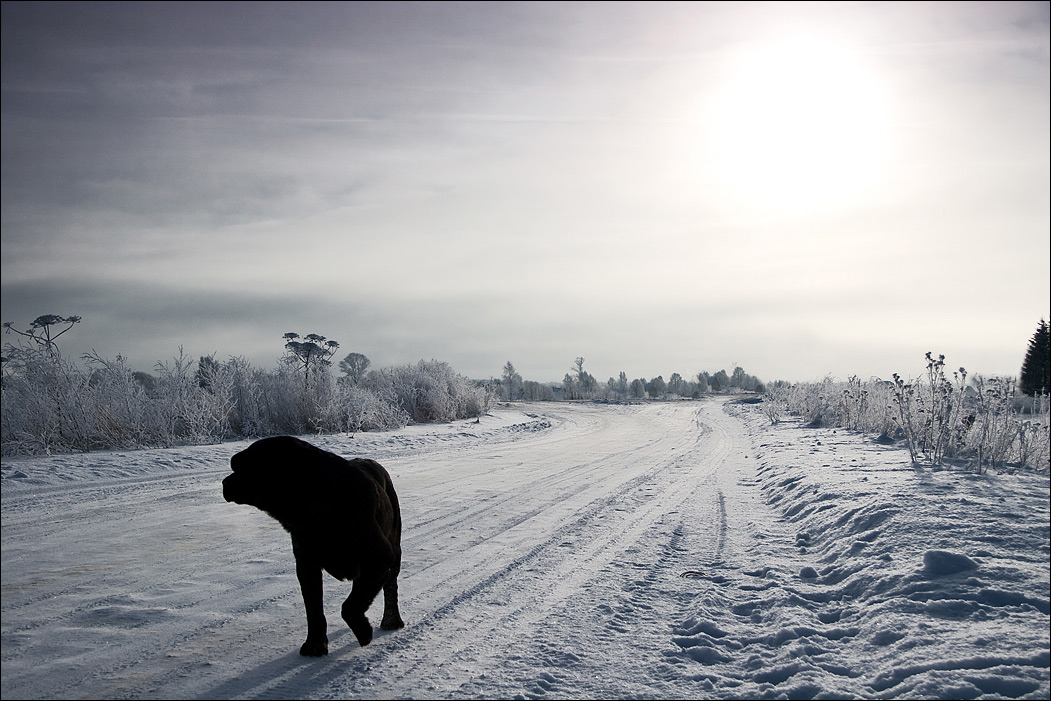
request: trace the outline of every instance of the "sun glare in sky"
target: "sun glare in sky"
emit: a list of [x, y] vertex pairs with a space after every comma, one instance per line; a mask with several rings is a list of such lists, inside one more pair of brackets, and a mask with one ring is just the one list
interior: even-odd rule
[[749, 46], [728, 60], [725, 81], [712, 101], [709, 137], [717, 157], [718, 177], [730, 196], [751, 205], [807, 208], [826, 208], [850, 203], [878, 180], [886, 139], [886, 100], [875, 73], [851, 48], [823, 38], [801, 36], [781, 41]]
[[744, 368], [768, 381], [910, 373], [929, 349], [984, 375], [1016, 373], [1034, 325], [1048, 310], [1050, 4], [1046, 2], [1001, 3], [312, 3], [292, 13], [284, 3], [166, 3], [75, 3], [4, 2], [2, 6], [2, 317], [20, 328], [41, 314], [79, 315], [86, 321], [61, 340], [70, 359], [95, 350], [145, 371], [183, 345], [188, 355], [216, 354], [271, 368], [288, 331], [323, 334], [384, 367], [436, 357], [472, 378], [496, 375], [509, 359], [527, 379], [557, 382], [578, 355], [598, 377]]

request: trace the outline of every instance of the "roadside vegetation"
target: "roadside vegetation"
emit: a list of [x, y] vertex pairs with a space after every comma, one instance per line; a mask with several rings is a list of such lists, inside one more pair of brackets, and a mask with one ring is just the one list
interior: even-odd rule
[[369, 371], [366, 356], [351, 352], [339, 363], [338, 377], [331, 368], [339, 343], [317, 334], [286, 333], [284, 352], [274, 369], [259, 368], [236, 356], [222, 362], [211, 355], [193, 359], [180, 352], [174, 359], [156, 363], [153, 374], [134, 370], [120, 354], [110, 359], [94, 353], [83, 356], [79, 364], [62, 356], [54, 339], [81, 319], [50, 315], [38, 318], [27, 332], [4, 327], [24, 338], [18, 345], [7, 344], [4, 349], [0, 422], [3, 455], [67, 453], [100, 450], [202, 444], [280, 434], [336, 433], [396, 428], [412, 423], [449, 421], [478, 416], [488, 411], [494, 398], [493, 389], [456, 373], [447, 363], [433, 360]]
[[448, 363], [436, 360], [370, 370], [370, 360], [362, 353], [350, 352], [333, 367], [341, 344], [320, 334], [284, 333], [284, 351], [274, 368], [257, 368], [240, 356], [221, 360], [212, 355], [192, 358], [180, 351], [173, 359], [157, 362], [151, 373], [133, 369], [121, 355], [109, 358], [93, 351], [74, 362], [61, 354], [58, 339], [83, 319], [50, 314], [37, 317], [24, 332], [5, 322], [3, 329], [17, 341], [4, 345], [0, 416], [0, 449], [3, 455], [29, 455], [201, 444], [282, 434], [349, 433], [400, 428], [410, 423], [445, 422], [481, 416], [489, 411], [495, 401], [623, 400], [697, 397], [710, 392], [763, 392], [763, 383], [737, 366], [732, 374], [701, 372], [689, 380], [674, 372], [666, 382], [663, 377], [629, 379], [624, 372], [602, 384], [584, 369], [584, 358], [578, 357], [561, 384], [523, 380], [509, 360], [500, 379], [473, 380], [455, 372]]
[[992, 469], [1009, 470], [1024, 467], [1048, 472], [1049, 465], [1049, 400], [1046, 387], [1035, 387], [1031, 394], [1019, 391], [1014, 378], [971, 375], [963, 367], [947, 372], [944, 356], [926, 353], [926, 371], [917, 378], [906, 380], [894, 373], [892, 380], [850, 378], [844, 383], [827, 378], [821, 382], [791, 384], [776, 381], [764, 397], [763, 410], [772, 423], [780, 421], [786, 414], [797, 416], [810, 425], [842, 428], [872, 435], [875, 440], [886, 443], [902, 442], [914, 464], [958, 467], [978, 474]]
[[398, 428], [410, 423], [444, 422], [482, 416], [498, 401], [633, 401], [696, 398], [713, 393], [749, 393], [763, 396], [763, 410], [773, 423], [790, 413], [813, 425], [833, 426], [871, 434], [882, 443], [902, 442], [915, 464], [962, 466], [977, 472], [1025, 467], [1049, 469], [1048, 330], [1043, 320], [1031, 342], [1021, 371], [1021, 391], [1013, 378], [970, 376], [964, 368], [948, 372], [943, 356], [926, 355], [926, 372], [916, 379], [871, 379], [792, 384], [777, 382], [769, 386], [737, 365], [734, 370], [630, 379], [624, 371], [602, 383], [585, 369], [585, 358], [577, 357], [560, 384], [524, 380], [509, 360], [496, 380], [471, 380], [438, 359], [374, 370], [364, 354], [349, 353], [333, 367], [340, 343], [319, 334], [284, 333], [284, 351], [274, 368], [257, 368], [242, 358], [188, 357], [183, 353], [155, 365], [151, 374], [133, 369], [120, 354], [111, 359], [94, 352], [73, 361], [61, 355], [57, 340], [82, 320], [77, 316], [43, 315], [22, 332], [5, 322], [5, 332], [17, 335], [17, 344], [5, 343], [0, 406], [0, 449], [3, 455], [48, 454], [212, 443], [280, 434], [345, 433]]

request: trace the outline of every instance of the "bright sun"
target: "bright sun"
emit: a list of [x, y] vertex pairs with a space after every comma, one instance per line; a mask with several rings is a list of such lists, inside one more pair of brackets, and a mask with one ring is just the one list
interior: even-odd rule
[[715, 178], [735, 196], [753, 205], [786, 206], [809, 208], [833, 207], [850, 203], [867, 190], [878, 176], [886, 145], [885, 97], [874, 73], [850, 47], [822, 39], [801, 37], [753, 47], [729, 60], [727, 77], [712, 107], [709, 136], [715, 155]]

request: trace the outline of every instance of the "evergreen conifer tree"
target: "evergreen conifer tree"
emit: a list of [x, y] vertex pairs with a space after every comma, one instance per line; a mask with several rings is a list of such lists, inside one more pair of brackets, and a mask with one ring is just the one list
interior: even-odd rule
[[1051, 393], [1051, 339], [1047, 322], [1041, 319], [1037, 330], [1031, 339], [1021, 369], [1019, 384], [1021, 390], [1028, 395], [1034, 395], [1042, 392], [1046, 394]]

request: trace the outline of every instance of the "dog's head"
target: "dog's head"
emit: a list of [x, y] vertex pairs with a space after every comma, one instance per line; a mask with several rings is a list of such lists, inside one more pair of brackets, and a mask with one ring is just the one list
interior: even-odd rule
[[259, 440], [231, 457], [231, 468], [234, 472], [223, 480], [223, 496], [229, 502], [251, 505], [272, 513], [272, 509], [288, 491], [293, 468], [301, 468], [318, 449], [294, 437], [282, 436]]

